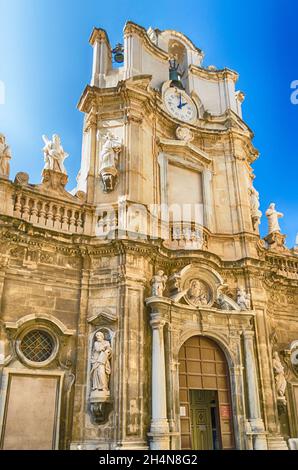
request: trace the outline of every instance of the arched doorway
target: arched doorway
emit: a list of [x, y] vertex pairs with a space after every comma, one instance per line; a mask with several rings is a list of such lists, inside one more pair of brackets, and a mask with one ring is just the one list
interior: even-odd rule
[[208, 338], [200, 336], [195, 336], [188, 339], [182, 346], [179, 353], [179, 381], [180, 403], [181, 435], [181, 449], [203, 450], [218, 449], [234, 449], [233, 417], [232, 412], [229, 374], [227, 361], [223, 352], [216, 342]]

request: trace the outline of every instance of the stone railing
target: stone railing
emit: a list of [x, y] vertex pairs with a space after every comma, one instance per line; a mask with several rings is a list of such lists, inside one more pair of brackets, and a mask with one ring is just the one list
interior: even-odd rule
[[81, 234], [84, 232], [85, 218], [84, 210], [81, 209], [80, 205], [68, 204], [64, 202], [56, 200], [54, 201], [33, 192], [21, 191], [17, 191], [14, 197], [14, 204], [13, 213], [14, 217], [30, 222], [33, 224], [49, 229], [71, 233]]
[[273, 268], [277, 275], [284, 276], [291, 279], [298, 279], [298, 259], [296, 260], [283, 257], [274, 256], [269, 256], [265, 258], [267, 259], [267, 261], [272, 268]]
[[100, 237], [108, 239], [113, 238], [137, 238], [150, 240], [151, 238], [164, 240], [164, 245], [170, 249], [203, 250], [208, 248], [208, 233], [204, 227], [194, 222], [178, 222], [162, 223], [147, 213], [147, 217], [143, 217], [132, 223], [128, 216], [127, 216], [115, 206], [114, 208], [104, 209], [97, 211], [96, 222], [96, 235]]
[[169, 229], [169, 238], [165, 242], [165, 246], [171, 249], [201, 250], [208, 249], [208, 234], [204, 227], [194, 222], [187, 222], [171, 222]]
[[96, 220], [96, 225], [95, 232], [96, 236], [107, 238], [110, 236], [113, 236], [118, 227], [118, 213], [117, 209], [113, 210], [107, 210], [101, 209], [103, 210], [97, 211]]

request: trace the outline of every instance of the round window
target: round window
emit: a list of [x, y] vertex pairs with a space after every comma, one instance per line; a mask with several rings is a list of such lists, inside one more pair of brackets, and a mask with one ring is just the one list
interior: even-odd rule
[[22, 355], [29, 361], [35, 363], [43, 363], [51, 359], [55, 352], [55, 341], [51, 334], [44, 330], [31, 330], [24, 335], [21, 340], [19, 344], [19, 350]]

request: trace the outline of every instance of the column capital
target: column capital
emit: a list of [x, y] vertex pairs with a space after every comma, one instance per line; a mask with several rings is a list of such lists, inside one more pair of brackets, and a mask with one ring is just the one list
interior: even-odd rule
[[166, 322], [164, 318], [158, 313], [151, 313], [151, 315], [150, 324], [153, 330], [156, 329], [162, 329], [164, 326]]
[[255, 332], [252, 330], [244, 330], [243, 333], [243, 335], [246, 340], [250, 340], [251, 339], [252, 341], [255, 335]]

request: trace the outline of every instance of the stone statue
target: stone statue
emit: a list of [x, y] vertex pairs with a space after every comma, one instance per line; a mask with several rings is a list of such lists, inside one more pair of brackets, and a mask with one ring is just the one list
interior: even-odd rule
[[9, 178], [10, 168], [11, 150], [9, 146], [6, 143], [6, 139], [4, 135], [0, 133], [0, 177]]
[[50, 170], [55, 171], [61, 173], [67, 174], [66, 170], [64, 166], [64, 160], [68, 157], [68, 153], [65, 152], [61, 144], [60, 138], [57, 134], [53, 134], [51, 141], [46, 135], [43, 135], [42, 138], [45, 144], [44, 149], [43, 147], [45, 165], [44, 166], [44, 170]]
[[217, 301], [219, 306], [221, 310], [234, 310], [232, 306], [227, 300], [225, 295], [221, 293], [218, 296]]
[[100, 154], [100, 170], [99, 172], [102, 179], [103, 184], [105, 192], [109, 192], [113, 190], [115, 185], [115, 180], [117, 176], [118, 172], [117, 167], [118, 159], [118, 155], [122, 148], [120, 140], [116, 137], [109, 131], [108, 131], [103, 138], [103, 143], [102, 148]]
[[111, 346], [109, 341], [105, 340], [104, 334], [99, 330], [95, 335], [95, 339], [92, 352], [91, 359], [91, 364], [92, 368], [91, 371], [92, 391], [98, 391], [109, 392], [109, 379], [111, 372], [110, 360], [112, 352]]
[[241, 310], [249, 310], [251, 306], [250, 297], [250, 295], [246, 293], [246, 291], [241, 287], [239, 288], [237, 288], [237, 303]]
[[186, 294], [186, 297], [190, 304], [195, 305], [193, 306], [203, 305], [207, 305], [209, 301], [208, 289], [207, 288], [200, 280], [196, 279], [195, 279], [191, 281], [190, 286]]
[[251, 215], [253, 223], [254, 229], [256, 224], [260, 224], [260, 219], [262, 215], [262, 213], [259, 209], [260, 205], [259, 198], [259, 194], [257, 190], [252, 186], [249, 190], [250, 192], [250, 199]]
[[165, 274], [164, 276], [164, 271], [160, 270], [159, 270], [156, 275], [154, 275], [151, 281], [152, 289], [152, 296], [162, 297], [166, 286], [166, 282], [168, 278]]
[[265, 214], [268, 220], [268, 234], [270, 234], [274, 232], [280, 232], [280, 228], [279, 224], [278, 219], [283, 217], [283, 213], [277, 212], [275, 208], [275, 203], [271, 203]]
[[285, 377], [284, 370], [284, 368], [279, 357], [279, 355], [277, 351], [276, 350], [273, 354], [273, 367], [276, 385], [276, 389], [277, 393], [279, 399], [285, 401], [285, 392], [287, 384]]
[[153, 44], [157, 45], [158, 41], [158, 37], [156, 31], [150, 26], [147, 31], [147, 34], [150, 40]]

